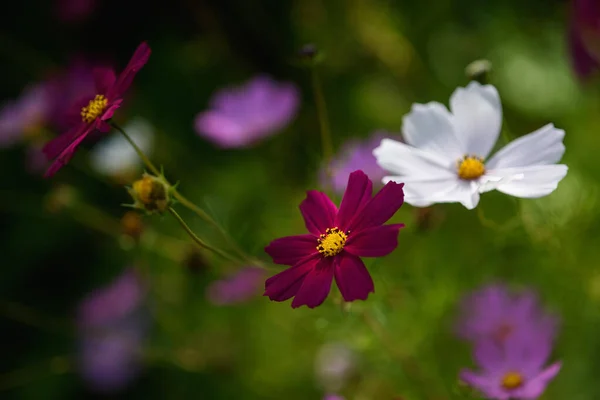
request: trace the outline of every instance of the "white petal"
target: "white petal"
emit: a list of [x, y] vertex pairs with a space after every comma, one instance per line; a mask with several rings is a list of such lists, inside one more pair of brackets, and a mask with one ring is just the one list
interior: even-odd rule
[[436, 102], [431, 102], [427, 104], [414, 104], [410, 113], [403, 117], [403, 135], [406, 143], [420, 149], [436, 153], [452, 159], [457, 160], [465, 155], [465, 151], [455, 133], [451, 115], [444, 105]]
[[496, 190], [516, 197], [529, 198], [535, 198], [544, 196], [549, 194], [556, 189], [558, 184], [564, 177], [569, 169], [566, 165], [558, 164], [560, 165], [544, 165], [515, 168], [510, 168], [491, 170], [486, 172], [486, 176], [501, 177], [508, 179], [508, 183], [501, 183], [496, 186]]
[[476, 207], [479, 201], [479, 195], [477, 186], [475, 182], [464, 181], [455, 176], [451, 178], [429, 178], [397, 176], [386, 176], [383, 180], [384, 184], [390, 181], [400, 182], [404, 182], [404, 187], [405, 201], [414, 206], [423, 207], [438, 203], [450, 203], [459, 202], [469, 209]]
[[457, 88], [450, 98], [450, 108], [454, 118], [454, 126], [457, 134], [467, 152], [483, 158], [487, 157], [497, 140], [502, 125], [502, 109], [499, 96], [495, 87], [490, 85], [482, 85], [472, 80], [466, 88]]
[[554, 164], [560, 160], [565, 150], [565, 146], [562, 142], [565, 134], [564, 130], [555, 128], [553, 124], [548, 124], [543, 127], [531, 133], [517, 139], [508, 144], [496, 153], [485, 165], [491, 169]]
[[379, 165], [384, 169], [394, 174], [399, 175], [416, 176], [429, 178], [444, 177], [451, 178], [457, 174], [452, 170], [454, 162], [437, 154], [418, 149], [391, 139], [383, 139], [378, 147], [374, 149], [373, 154], [376, 158]]

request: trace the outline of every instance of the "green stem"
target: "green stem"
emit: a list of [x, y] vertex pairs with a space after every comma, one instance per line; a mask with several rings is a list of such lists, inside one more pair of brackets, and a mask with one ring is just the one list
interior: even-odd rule
[[311, 65], [311, 72], [312, 84], [315, 102], [320, 128], [321, 137], [323, 154], [328, 174], [329, 174], [329, 163], [333, 155], [333, 147], [331, 134], [330, 132], [326, 104], [318, 71], [316, 65]]
[[[175, 189], [173, 191], [173, 197], [184, 206], [196, 214], [202, 219], [216, 229], [229, 246], [246, 262], [261, 267], [265, 267], [261, 262], [247, 255], [218, 223], [207, 213], [202, 209], [182, 195], [180, 192]], [[149, 170], [157, 176], [161, 175], [161, 174], [151, 161], [124, 130], [117, 124], [113, 121], [111, 121], [111, 125], [125, 137]]]
[[211, 251], [225, 259], [236, 263], [240, 261], [219, 249], [212, 246], [205, 242], [196, 235], [181, 217], [171, 206], [168, 210], [180, 224], [183, 228], [188, 234], [199, 246], [203, 248]]
[[151, 172], [157, 176], [160, 176], [161, 174], [159, 171], [150, 160], [125, 131], [117, 124], [113, 121], [111, 121], [110, 124], [112, 127], [121, 133], [134, 149], [137, 154], [146, 166]]

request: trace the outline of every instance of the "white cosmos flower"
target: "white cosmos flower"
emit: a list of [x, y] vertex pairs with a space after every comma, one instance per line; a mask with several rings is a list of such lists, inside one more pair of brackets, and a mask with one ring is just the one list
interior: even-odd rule
[[514, 140], [488, 159], [489, 154], [495, 144], [501, 129], [502, 111], [499, 95], [494, 86], [472, 82], [465, 88], [456, 88], [450, 99], [450, 112], [441, 103], [413, 104], [412, 111], [403, 118], [403, 133], [406, 144], [389, 139], [383, 139], [380, 145], [373, 152], [379, 165], [393, 175], [384, 177], [383, 182], [393, 181], [404, 182], [405, 201], [412, 205], [423, 207], [436, 203], [459, 202], [469, 209], [476, 208], [481, 193], [495, 189], [515, 197], [532, 198], [544, 196], [555, 190], [559, 182], [567, 173], [567, 166], [555, 164], [562, 158], [565, 148], [562, 142], [565, 132], [549, 124], [529, 134]]
[[[117, 175], [128, 172], [135, 171], [142, 163], [134, 149], [121, 134], [115, 131], [110, 134], [107, 138], [97, 144], [93, 149], [90, 155], [90, 162], [93, 168], [99, 172], [106, 175]], [[126, 124], [123, 128], [137, 145], [141, 148], [144, 153], [149, 154], [152, 148], [154, 136], [154, 128], [148, 121], [140, 117], [135, 117]]]

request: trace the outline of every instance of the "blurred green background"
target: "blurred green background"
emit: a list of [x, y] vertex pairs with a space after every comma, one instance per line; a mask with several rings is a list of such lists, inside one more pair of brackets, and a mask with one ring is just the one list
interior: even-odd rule
[[[0, 18], [0, 100], [15, 99], [26, 84], [43, 78], [48, 70], [63, 67], [74, 54], [113, 60], [121, 69], [139, 42], [147, 39], [154, 53], [136, 79], [128, 103], [114, 118], [123, 123], [135, 115], [149, 120], [158, 132], [152, 158], [188, 197], [207, 209], [249, 253], [269, 261], [262, 248], [276, 237], [305, 232], [297, 207], [307, 189], [316, 189], [322, 149], [308, 72], [295, 63], [297, 49], [312, 42], [326, 55], [320, 67], [336, 149], [350, 138], [366, 137], [377, 128], [400, 133], [401, 121], [413, 102], [437, 101], [446, 104], [453, 90], [468, 83], [464, 68], [481, 57], [492, 61], [491, 83], [497, 86], [503, 102], [506, 137], [515, 138], [550, 122], [566, 131], [564, 160], [570, 171], [555, 193], [543, 199], [518, 201], [498, 193], [485, 194], [479, 206], [486, 218], [502, 226], [516, 216], [520, 222], [505, 229], [483, 225], [477, 211], [469, 211], [458, 204], [436, 206], [426, 214], [405, 204], [393, 220], [406, 223], [396, 251], [384, 259], [366, 260], [375, 281], [376, 294], [343, 309], [336, 288], [320, 308], [292, 310], [289, 303], [274, 303], [259, 295], [243, 305], [216, 307], [205, 300], [206, 285], [237, 267], [203, 252], [205, 266], [193, 269], [185, 261], [194, 245], [170, 216], [143, 217], [147, 229], [138, 243], [121, 233], [119, 222], [130, 199], [122, 184], [93, 175], [83, 151], [51, 180], [31, 175], [24, 169], [24, 148], [3, 149], [0, 158], [0, 247], [3, 260], [0, 275], [0, 398], [31, 399], [131, 398], [204, 399], [321, 399], [324, 391], [315, 375], [315, 359], [322, 344], [341, 341], [356, 353], [356, 372], [341, 392], [348, 400], [387, 399], [463, 399], [456, 380], [459, 369], [470, 364], [470, 349], [451, 335], [457, 302], [465, 292], [490, 281], [503, 280], [520, 287], [533, 287], [563, 320], [555, 357], [565, 364], [543, 399], [600, 400], [598, 373], [600, 365], [600, 275], [598, 267], [600, 144], [600, 91], [595, 80], [580, 86], [571, 70], [565, 41], [570, 3], [563, 1], [424, 0], [420, 1], [320, 0], [124, 2], [99, 0], [88, 20], [67, 24], [54, 18], [52, 1], [13, 2]], [[78, 302], [92, 289], [107, 285], [131, 264], [147, 273], [152, 324], [142, 375], [122, 392], [102, 395], [89, 390], [79, 377], [73, 359], [77, 347], [72, 321]], [[224, 86], [242, 82], [260, 72], [297, 83], [303, 90], [299, 116], [289, 128], [252, 148], [222, 151], [199, 137], [193, 130], [193, 116], [205, 109], [211, 92]], [[215, 244], [222, 244], [213, 230], [187, 210], [178, 208], [195, 232]], [[49, 207], [63, 183], [76, 192], [76, 200], [59, 209]]]

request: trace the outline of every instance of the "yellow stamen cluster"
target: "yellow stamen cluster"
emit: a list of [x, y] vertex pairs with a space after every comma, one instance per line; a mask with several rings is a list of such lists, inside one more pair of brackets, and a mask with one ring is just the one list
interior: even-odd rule
[[485, 167], [483, 158], [478, 157], [473, 155], [467, 155], [460, 159], [457, 163], [457, 169], [458, 175], [461, 179], [466, 180], [473, 180], [478, 178], [482, 176], [485, 172]]
[[108, 103], [108, 101], [104, 95], [100, 95], [98, 94], [89, 102], [87, 106], [83, 107], [81, 111], [81, 115], [83, 122], [90, 123], [100, 116], [101, 116], [105, 109]]
[[518, 372], [510, 371], [503, 376], [501, 384], [504, 389], [511, 390], [516, 389], [520, 387], [524, 384], [524, 379], [522, 375]]
[[323, 256], [327, 257], [331, 257], [336, 255], [340, 253], [343, 249], [345, 245], [347, 238], [347, 233], [345, 233], [335, 226], [334, 228], [327, 228], [325, 234], [321, 234], [318, 240], [318, 244], [317, 249]]

